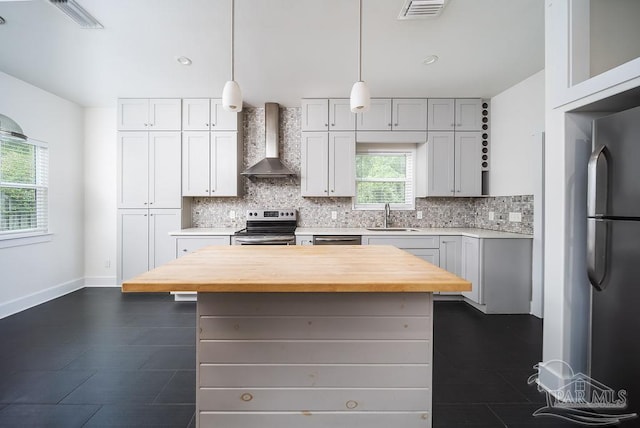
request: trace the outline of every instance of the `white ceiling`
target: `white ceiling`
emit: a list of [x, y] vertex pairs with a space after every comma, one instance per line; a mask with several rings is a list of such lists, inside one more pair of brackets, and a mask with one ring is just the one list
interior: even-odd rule
[[[220, 97], [225, 81], [230, 79], [230, 0], [77, 0], [105, 26], [104, 30], [83, 30], [46, 0], [0, 1], [0, 14], [7, 22], [0, 26], [0, 70], [84, 106], [114, 106], [117, 97]], [[396, 20], [404, 0], [363, 0], [363, 78], [368, 84], [373, 97], [491, 97], [544, 68], [544, 2], [540, 0], [450, 0], [440, 18], [428, 20]], [[347, 97], [357, 76], [358, 0], [236, 0], [236, 80], [242, 88], [245, 105], [259, 106], [268, 101], [297, 107], [302, 97]], [[422, 60], [433, 53], [441, 59], [431, 67], [423, 65]], [[193, 65], [185, 67], [175, 61], [180, 55], [193, 59]]]

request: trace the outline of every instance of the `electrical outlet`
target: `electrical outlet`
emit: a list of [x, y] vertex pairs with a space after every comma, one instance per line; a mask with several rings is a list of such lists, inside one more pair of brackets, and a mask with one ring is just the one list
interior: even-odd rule
[[509, 215], [509, 221], [512, 222], [521, 222], [522, 220], [522, 216], [520, 212], [510, 212]]
[[416, 214], [416, 218], [418, 219], [422, 219], [423, 217], [423, 212], [421, 211], [417, 211]]
[[492, 211], [491, 210], [488, 214], [488, 217], [489, 221], [494, 221], [495, 219], [495, 213]]
[[333, 220], [337, 220], [337, 211], [331, 211], [331, 219]]
[[229, 211], [229, 218], [231, 219], [235, 219], [236, 217], [236, 212], [234, 210], [230, 210], [232, 211]]

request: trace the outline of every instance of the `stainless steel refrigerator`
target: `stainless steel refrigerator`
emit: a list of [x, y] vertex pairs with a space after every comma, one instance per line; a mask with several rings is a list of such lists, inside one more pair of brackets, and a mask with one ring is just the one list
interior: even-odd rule
[[627, 391], [628, 412], [640, 412], [640, 106], [632, 109], [594, 120], [593, 132], [593, 150], [588, 167], [588, 203], [587, 258], [588, 276], [592, 286], [591, 315], [591, 336], [590, 375], [594, 379], [617, 391], [623, 389]]

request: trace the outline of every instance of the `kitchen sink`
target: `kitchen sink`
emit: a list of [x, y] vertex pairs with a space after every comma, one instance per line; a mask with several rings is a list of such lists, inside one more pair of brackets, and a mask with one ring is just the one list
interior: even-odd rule
[[378, 232], [418, 232], [419, 230], [420, 229], [410, 228], [400, 228], [388, 227], [389, 228], [380, 227], [374, 228], [376, 227], [372, 228], [366, 228], [366, 230]]

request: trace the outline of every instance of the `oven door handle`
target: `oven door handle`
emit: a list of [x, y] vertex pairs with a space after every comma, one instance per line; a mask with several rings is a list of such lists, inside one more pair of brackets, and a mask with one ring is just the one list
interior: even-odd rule
[[235, 237], [234, 239], [236, 243], [243, 244], [271, 243], [280, 242], [290, 242], [294, 239], [288, 236], [276, 236], [272, 237]]

